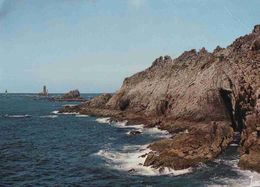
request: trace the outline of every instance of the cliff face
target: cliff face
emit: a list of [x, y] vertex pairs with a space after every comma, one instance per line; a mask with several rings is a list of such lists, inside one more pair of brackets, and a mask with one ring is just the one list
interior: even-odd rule
[[[195, 50], [187, 51], [177, 58], [173, 60], [170, 56], [161, 57], [155, 60], [150, 68], [125, 79], [122, 88], [100, 105], [95, 106], [96, 100], [90, 101], [83, 105], [77, 108], [66, 108], [67, 111], [78, 110], [83, 113], [88, 113], [99, 115], [111, 116], [120, 119], [128, 119], [142, 122], [148, 125], [157, 125], [164, 129], [176, 134], [172, 139], [159, 141], [150, 146], [154, 152], [148, 155], [145, 165], [152, 165], [155, 167], [171, 167], [176, 169], [180, 169], [195, 165], [199, 162], [209, 160], [215, 157], [232, 141], [233, 131], [241, 132], [241, 157], [240, 166], [244, 168], [252, 169], [260, 171], [260, 52], [260, 25], [257, 25], [251, 34], [236, 39], [233, 44], [225, 48], [217, 47], [212, 54], [208, 52], [203, 48], [198, 53]], [[189, 133], [183, 133], [183, 131], [188, 129]], [[185, 163], [180, 165], [180, 162]]]
[[204, 48], [198, 52], [194, 50], [185, 52], [179, 57], [173, 60], [168, 56], [159, 58], [154, 61], [152, 66], [146, 70], [126, 79], [122, 87], [109, 101], [106, 105], [107, 108], [129, 111], [149, 117], [158, 117], [196, 121], [213, 120], [222, 120], [231, 119], [238, 130], [241, 130], [242, 126], [240, 117], [245, 117], [238, 114], [248, 111], [259, 110], [259, 104], [257, 105], [256, 96], [260, 93], [259, 86], [260, 76], [259, 52], [258, 47], [254, 47], [260, 40], [260, 33], [256, 27], [253, 33], [238, 39], [226, 49], [217, 48], [213, 53], [208, 53]]

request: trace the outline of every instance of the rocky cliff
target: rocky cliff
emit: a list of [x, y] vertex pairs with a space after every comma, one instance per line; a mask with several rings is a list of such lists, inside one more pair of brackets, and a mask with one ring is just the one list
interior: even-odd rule
[[170, 167], [176, 169], [183, 169], [214, 158], [222, 152], [229, 144], [232, 140], [235, 131], [241, 134], [240, 148], [241, 154], [241, 158], [239, 164], [242, 168], [255, 170], [260, 172], [260, 25], [256, 25], [250, 34], [244, 36], [237, 39], [230, 45], [226, 48], [217, 47], [212, 53], [203, 48], [199, 51], [194, 50], [186, 51], [176, 59], [172, 59], [168, 56], [160, 57], [153, 62], [152, 66], [145, 70], [125, 79], [121, 88], [113, 96], [109, 95], [102, 95], [79, 106], [75, 107], [66, 107], [60, 111], [76, 111], [93, 115], [106, 116], [110, 116], [118, 120], [127, 119], [133, 122], [143, 123], [149, 126], [158, 126], [163, 129], [167, 130], [173, 134], [172, 139], [161, 140], [150, 145], [152, 152], [148, 154], [144, 165], [159, 168]]

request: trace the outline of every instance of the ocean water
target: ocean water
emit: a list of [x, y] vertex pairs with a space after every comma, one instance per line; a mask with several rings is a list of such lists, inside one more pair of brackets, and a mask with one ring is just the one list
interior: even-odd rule
[[[51, 102], [43, 100], [35, 99], [35, 95], [29, 94], [9, 94], [8, 96], [0, 95], [0, 186], [115, 186], [233, 186], [240, 186], [259, 185], [260, 175], [254, 172], [240, 170], [237, 166], [238, 160], [237, 146], [234, 144], [227, 149], [221, 156], [214, 161], [203, 164], [195, 168], [190, 168], [186, 170], [176, 171], [166, 169], [163, 173], [151, 168], [144, 167], [140, 164], [145, 160], [140, 156], [150, 151], [146, 146], [154, 140], [162, 138], [169, 137], [168, 133], [155, 128], [151, 129], [144, 129], [140, 123], [135, 126], [126, 127], [125, 122], [108, 124], [108, 118], [100, 118], [76, 114], [59, 115], [56, 111], [64, 105], [77, 103], [55, 102]], [[132, 136], [128, 134], [132, 130], [138, 130], [144, 132], [140, 135]], [[95, 96], [92, 94], [85, 94], [84, 97], [89, 98]]]

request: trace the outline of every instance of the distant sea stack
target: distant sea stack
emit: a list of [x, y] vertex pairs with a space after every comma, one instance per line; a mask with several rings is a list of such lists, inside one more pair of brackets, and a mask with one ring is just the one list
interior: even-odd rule
[[162, 129], [166, 129], [173, 134], [173, 138], [160, 140], [151, 144], [150, 147], [152, 151], [146, 157], [145, 166], [150, 166], [161, 169], [168, 167], [176, 169], [183, 169], [198, 165], [201, 162], [212, 160], [218, 156], [233, 140], [235, 131], [241, 137], [240, 144], [240, 153], [241, 155], [239, 165], [241, 168], [253, 170], [260, 172], [260, 25], [256, 25], [251, 33], [237, 39], [230, 45], [226, 48], [217, 47], [211, 54], [204, 47], [199, 51], [194, 50], [186, 51], [177, 58], [173, 60], [170, 56], [160, 57], [154, 61], [151, 67], [143, 71], [125, 79], [121, 89], [117, 91], [114, 95], [107, 94], [96, 97], [78, 106], [64, 108], [59, 112], [79, 112], [82, 114], [111, 117], [117, 120], [127, 120], [130, 122], [145, 124], [147, 126], [157, 126]]
[[74, 90], [72, 90], [65, 94], [63, 96], [50, 98], [50, 100], [57, 101], [80, 101], [78, 102], [86, 101], [86, 99], [82, 98], [78, 89]]
[[44, 90], [37, 95], [42, 96], [43, 96], [47, 97], [48, 95], [48, 91], [46, 86], [44, 84], [43, 89]]

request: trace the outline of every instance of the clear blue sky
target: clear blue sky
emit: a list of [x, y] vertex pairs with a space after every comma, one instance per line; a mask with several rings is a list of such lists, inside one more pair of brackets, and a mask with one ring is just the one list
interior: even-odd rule
[[64, 92], [77, 87], [82, 92], [112, 92], [120, 87], [124, 77], [129, 76], [150, 66], [153, 60], [159, 56], [168, 54], [175, 58], [184, 51], [192, 48], [199, 49], [205, 46], [210, 52], [218, 45], [225, 47], [238, 37], [250, 33], [254, 25], [260, 23], [260, 0], [147, 0], [0, 0], [0, 93], [6, 89], [10, 92], [37, 92], [42, 89], [42, 85], [46, 84], [50, 92]]

